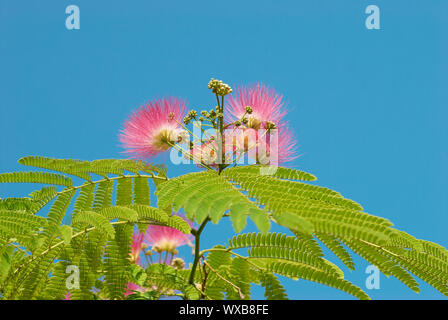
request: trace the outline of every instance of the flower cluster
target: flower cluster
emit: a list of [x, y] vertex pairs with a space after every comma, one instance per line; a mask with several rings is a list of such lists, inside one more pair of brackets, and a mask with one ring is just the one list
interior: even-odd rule
[[[192, 246], [192, 234], [185, 234], [178, 230], [167, 226], [149, 225], [145, 232], [134, 231], [131, 247], [130, 261], [143, 267], [144, 263], [142, 262], [141, 255], [143, 254], [148, 265], [156, 262], [153, 259], [153, 254], [158, 254], [158, 263], [168, 264], [177, 269], [182, 269], [186, 266], [184, 260], [178, 257], [174, 257], [178, 254], [177, 248], [187, 244]], [[128, 283], [125, 295], [126, 297], [136, 291], [145, 292], [147, 289], [140, 286], [134, 283]], [[193, 224], [181, 215], [175, 214], [183, 218], [191, 225]]]
[[[220, 170], [232, 164], [238, 164], [247, 157], [249, 162], [274, 165], [296, 159], [296, 142], [286, 119], [287, 113], [282, 95], [262, 84], [238, 87], [234, 94], [231, 87], [221, 81], [212, 78], [207, 86], [216, 96], [218, 105], [201, 111], [191, 110], [186, 114], [186, 104], [181, 99], [173, 98], [167, 98], [150, 102], [131, 115], [125, 123], [120, 139], [127, 152], [137, 158], [149, 158], [173, 148], [177, 151], [182, 153], [186, 159], [192, 160], [201, 167]], [[192, 131], [186, 127], [190, 124], [194, 125]], [[225, 104], [223, 98], [229, 94]]]
[[[173, 260], [174, 256], [178, 254], [177, 248], [184, 245], [191, 245], [192, 238], [192, 234], [185, 234], [178, 230], [167, 226], [149, 225], [145, 232], [134, 231], [131, 247], [130, 260], [134, 264], [142, 265], [141, 256], [142, 252], [148, 259], [147, 262], [152, 262], [152, 255], [155, 253], [159, 255], [159, 262], [167, 263], [171, 264]], [[176, 215], [182, 218], [192, 226], [192, 222], [183, 217], [182, 215], [174, 213]], [[166, 257], [162, 257], [164, 253]], [[169, 260], [167, 256], [171, 256]]]
[[178, 98], [163, 98], [165, 99], [149, 102], [133, 113], [125, 123], [124, 128], [120, 135], [120, 140], [125, 148], [127, 153], [135, 158], [149, 158], [168, 150], [175, 144], [181, 142], [189, 135], [182, 129], [179, 124], [186, 110], [186, 103], [182, 100]]

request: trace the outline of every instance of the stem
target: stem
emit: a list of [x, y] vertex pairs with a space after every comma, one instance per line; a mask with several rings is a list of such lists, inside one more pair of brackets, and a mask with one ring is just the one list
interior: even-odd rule
[[236, 285], [222, 276], [215, 270], [205, 261], [204, 260], [204, 265], [205, 265], [221, 279], [229, 284], [237, 290], [241, 299], [244, 299], [245, 297], [246, 296], [242, 293], [241, 288]]
[[194, 156], [189, 153], [181, 147], [176, 144], [172, 144], [171, 142], [167, 142], [169, 145], [179, 151], [184, 155], [188, 156], [189, 158], [197, 163], [206, 169], [213, 170], [212, 168], [201, 161], [198, 161], [194, 159]]
[[89, 181], [78, 186], [68, 187], [56, 193], [56, 195], [64, 194], [65, 193], [70, 191], [79, 189], [88, 185], [94, 184], [98, 184], [102, 182], [117, 180], [125, 178], [137, 178], [135, 177], [150, 178], [155, 179], [168, 180], [168, 178], [167, 177], [159, 176], [151, 174], [152, 175], [145, 175], [138, 174], [134, 175], [122, 175], [115, 177], [108, 177], [100, 180], [94, 181]]
[[220, 143], [218, 153], [219, 151], [219, 158], [221, 163], [218, 166], [218, 174], [222, 174], [221, 173], [224, 168], [223, 161], [224, 163], [225, 157], [225, 155], [223, 160], [223, 153], [224, 137], [223, 133], [224, 129], [224, 96], [222, 96], [221, 103], [220, 103], [218, 95], [216, 95], [217, 100], [219, 109], [219, 112], [222, 114], [222, 118], [218, 118], [219, 124], [219, 134], [220, 140], [219, 138]]
[[243, 256], [234, 252], [230, 249], [218, 248], [211, 248], [209, 249], [208, 249], [201, 251], [199, 255], [202, 256], [204, 253], [214, 251], [223, 251], [228, 252], [235, 256], [245, 260], [248, 263], [257, 269], [261, 271], [266, 271], [265, 269], [257, 265], [250, 261], [248, 257]]
[[189, 282], [189, 283], [193, 285], [194, 283], [194, 277], [195, 273], [200, 257], [200, 236], [207, 223], [210, 220], [208, 216], [200, 226], [198, 230], [192, 230], [192, 233], [195, 237], [195, 254], [192, 268], [190, 273]]

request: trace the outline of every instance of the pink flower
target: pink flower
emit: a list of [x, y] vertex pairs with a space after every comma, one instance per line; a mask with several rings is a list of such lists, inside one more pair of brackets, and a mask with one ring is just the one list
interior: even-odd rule
[[149, 244], [153, 246], [153, 250], [160, 253], [164, 251], [169, 252], [174, 254], [177, 247], [187, 244], [191, 241], [193, 235], [189, 234], [185, 234], [178, 230], [170, 227], [163, 226], [149, 225], [145, 235], [145, 239]]
[[296, 142], [286, 123], [282, 123], [279, 130], [271, 130], [268, 134], [263, 130], [256, 130], [249, 128], [239, 130], [240, 133], [236, 140], [236, 148], [239, 154], [243, 153], [247, 153], [249, 157], [264, 165], [277, 165], [297, 158], [296, 153]]
[[[285, 162], [291, 161], [299, 157], [297, 154], [297, 143], [293, 135], [293, 133], [286, 122], [282, 122], [277, 130], [267, 134], [265, 140], [260, 143], [262, 151], [258, 150], [258, 153], [263, 157], [263, 153], [269, 157], [268, 161], [270, 165], [274, 165], [281, 164]], [[274, 143], [273, 134], [277, 134], [277, 143]]]
[[250, 106], [252, 109], [252, 114], [245, 114], [248, 119], [247, 127], [250, 128], [257, 129], [264, 128], [267, 121], [274, 122], [277, 126], [286, 113], [284, 106], [283, 97], [263, 84], [259, 83], [250, 86], [240, 87], [236, 88], [236, 92], [227, 98], [227, 107], [226, 111], [230, 112], [230, 116], [227, 120], [229, 123], [242, 118], [246, 111], [246, 106]]
[[205, 164], [211, 167], [217, 167], [216, 162], [218, 158], [218, 154], [219, 148], [217, 143], [213, 140], [205, 142], [201, 143], [203, 144], [193, 146], [193, 147], [190, 151], [190, 153], [194, 162], [197, 163], [197, 167], [202, 168], [201, 163]]
[[127, 283], [126, 291], [125, 291], [124, 295], [125, 297], [134, 293], [134, 291], [145, 292], [147, 289], [140, 286], [136, 284], [132, 283]]
[[143, 242], [145, 234], [143, 233], [138, 232], [134, 232], [131, 247], [131, 256], [130, 258], [131, 262], [138, 264], [140, 263], [140, 254], [143, 248]]
[[[256, 135], [256, 141], [249, 141], [245, 140], [246, 149], [253, 147], [254, 143], [258, 147], [257, 154], [257, 161], [262, 157], [268, 155], [272, 160], [268, 162], [272, 165], [283, 163], [297, 158], [296, 151], [296, 141], [286, 121], [282, 120], [286, 113], [282, 96], [271, 89], [262, 84], [255, 84], [255, 85], [237, 88], [236, 94], [229, 97], [227, 101], [227, 109], [230, 114], [229, 122], [241, 119], [244, 115], [248, 120], [246, 128], [258, 130], [267, 128], [267, 123], [272, 122], [275, 126], [276, 130], [266, 134], [266, 135], [259, 131]], [[251, 107], [253, 113], [245, 115], [247, 106]], [[277, 143], [273, 143], [273, 135], [275, 131], [277, 135]]]
[[186, 107], [186, 103], [182, 100], [178, 98], [164, 98], [161, 100], [156, 100], [148, 103], [132, 113], [128, 120], [125, 121], [124, 128], [120, 135], [120, 140], [127, 153], [136, 158], [144, 159], [154, 156], [171, 148], [173, 143], [180, 142], [181, 138], [184, 134], [179, 124], [184, 116]]
[[72, 300], [71, 297], [71, 293], [68, 291], [62, 300]]

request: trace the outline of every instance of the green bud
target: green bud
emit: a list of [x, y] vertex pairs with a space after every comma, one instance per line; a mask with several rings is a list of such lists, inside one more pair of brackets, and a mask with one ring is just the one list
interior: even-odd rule
[[224, 83], [220, 80], [216, 80], [212, 78], [208, 84], [208, 88], [211, 89], [213, 93], [219, 96], [224, 96], [232, 92], [232, 90], [230, 86]]
[[191, 110], [190, 112], [189, 110], [188, 116], [191, 118], [193, 118], [197, 116], [197, 112], [195, 110]]
[[248, 114], [252, 114], [253, 111], [251, 106], [246, 106], [245, 109], [247, 113]]
[[266, 125], [266, 129], [269, 130], [276, 129], [276, 127], [275, 123], [271, 122], [272, 121], [267, 121]]
[[177, 269], [183, 269], [185, 266], [185, 261], [183, 259], [179, 258], [174, 258], [172, 262], [172, 266]]
[[145, 253], [146, 256], [152, 256], [153, 252], [151, 250], [147, 250]]

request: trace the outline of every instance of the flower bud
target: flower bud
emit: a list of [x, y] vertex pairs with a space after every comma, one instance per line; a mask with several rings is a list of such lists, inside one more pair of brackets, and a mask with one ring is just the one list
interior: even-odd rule
[[191, 118], [193, 118], [197, 116], [197, 112], [195, 110], [191, 110], [190, 112], [189, 110], [188, 116]]
[[185, 261], [183, 259], [179, 258], [174, 258], [172, 262], [172, 266], [177, 269], [184, 269], [185, 265]]
[[253, 111], [251, 106], [247, 106], [246, 105], [245, 110], [247, 113], [248, 114], [252, 114]]
[[266, 129], [269, 130], [276, 129], [276, 126], [274, 122], [268, 121], [266, 123]]
[[163, 249], [158, 246], [155, 246], [151, 249], [157, 253], [162, 253], [163, 251]]

